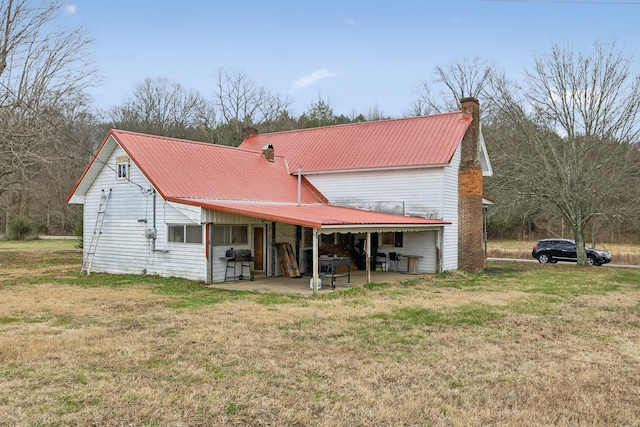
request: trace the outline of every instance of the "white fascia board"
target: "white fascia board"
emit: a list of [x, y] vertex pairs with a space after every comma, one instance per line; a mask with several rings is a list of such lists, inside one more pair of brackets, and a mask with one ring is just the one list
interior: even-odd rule
[[102, 147], [100, 151], [96, 153], [94, 159], [86, 173], [82, 178], [82, 180], [77, 187], [72, 197], [70, 198], [69, 203], [84, 204], [84, 197], [86, 193], [105, 167], [109, 167], [108, 162], [112, 154], [118, 145], [117, 141], [111, 135]]
[[69, 199], [68, 203], [71, 204], [78, 204], [83, 205], [85, 202], [85, 195], [83, 194], [75, 194]]
[[483, 176], [492, 176], [493, 174], [492, 166], [489, 158], [484, 138], [480, 128], [480, 156], [479, 154], [481, 166]]

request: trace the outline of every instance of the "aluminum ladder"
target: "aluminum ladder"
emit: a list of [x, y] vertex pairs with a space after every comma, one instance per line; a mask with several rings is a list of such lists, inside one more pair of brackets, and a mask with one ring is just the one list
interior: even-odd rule
[[102, 234], [102, 228], [109, 201], [111, 197], [112, 191], [110, 188], [107, 194], [103, 188], [101, 196], [100, 203], [93, 232], [92, 238], [86, 252], [80, 273], [86, 272], [88, 276], [91, 271], [91, 267], [94, 259], [100, 235]]

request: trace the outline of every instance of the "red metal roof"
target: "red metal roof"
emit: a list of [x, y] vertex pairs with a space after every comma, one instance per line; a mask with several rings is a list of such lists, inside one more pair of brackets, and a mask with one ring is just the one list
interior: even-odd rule
[[414, 167], [436, 165], [445, 165], [450, 162], [472, 119], [470, 114], [450, 113], [401, 119], [368, 122], [248, 136], [239, 148], [255, 151], [261, 151], [264, 145], [274, 145], [276, 155], [283, 155], [287, 160], [291, 173], [296, 172], [298, 164], [303, 166], [303, 173], [343, 170], [351, 170], [380, 168]]
[[[328, 205], [326, 198], [315, 189], [306, 179], [302, 178], [301, 206], [297, 206], [297, 178], [289, 173], [285, 159], [277, 154], [273, 163], [263, 157], [261, 152], [256, 151], [117, 130], [111, 130], [68, 197], [68, 203], [76, 193], [83, 195], [114, 148], [117, 142], [165, 200], [198, 206], [209, 209], [286, 223], [325, 229], [340, 227], [382, 229], [420, 229], [450, 224], [445, 221], [368, 211]], [[318, 151], [310, 150], [302, 154], [311, 155], [318, 154]], [[455, 150], [457, 143], [448, 148]]]
[[[297, 202], [297, 178], [289, 174], [284, 159], [276, 155], [275, 162], [269, 162], [259, 153], [232, 147], [195, 142], [118, 130], [111, 130], [110, 134], [124, 150], [164, 198], [239, 200], [270, 202]], [[319, 203], [327, 201], [303, 178], [301, 197], [302, 203]]]
[[376, 227], [375, 226], [396, 228], [404, 226], [408, 228], [438, 226], [451, 223], [446, 221], [414, 217], [349, 208], [323, 204], [305, 204], [299, 205], [290, 203], [284, 204], [207, 200], [169, 199], [175, 202], [194, 205], [209, 209], [264, 219], [316, 228], [346, 226]]

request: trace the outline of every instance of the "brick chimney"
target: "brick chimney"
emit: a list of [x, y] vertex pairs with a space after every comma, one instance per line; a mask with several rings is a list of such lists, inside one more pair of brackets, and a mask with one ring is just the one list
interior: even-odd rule
[[274, 162], [274, 149], [273, 145], [268, 144], [270, 145], [267, 145], [263, 146], [262, 153], [263, 157], [269, 161], [270, 162]]
[[483, 188], [483, 177], [479, 158], [480, 148], [480, 110], [478, 100], [471, 97], [461, 99], [462, 113], [472, 115], [472, 121], [462, 140], [461, 157], [458, 179], [459, 196], [458, 241], [458, 268], [468, 272], [481, 272], [484, 268], [483, 225], [483, 212], [482, 208]]

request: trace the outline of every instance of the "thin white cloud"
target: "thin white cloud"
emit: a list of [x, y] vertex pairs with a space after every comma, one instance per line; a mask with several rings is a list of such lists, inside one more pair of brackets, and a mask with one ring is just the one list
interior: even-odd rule
[[348, 18], [344, 20], [347, 25], [354, 26], [356, 25], [356, 21], [354, 19]]
[[77, 11], [77, 5], [73, 4], [67, 4], [64, 9], [66, 14], [68, 15], [72, 15], [76, 13]]
[[338, 73], [332, 72], [327, 69], [321, 69], [299, 79], [292, 84], [292, 89], [303, 89], [321, 80], [334, 77], [338, 75]]

